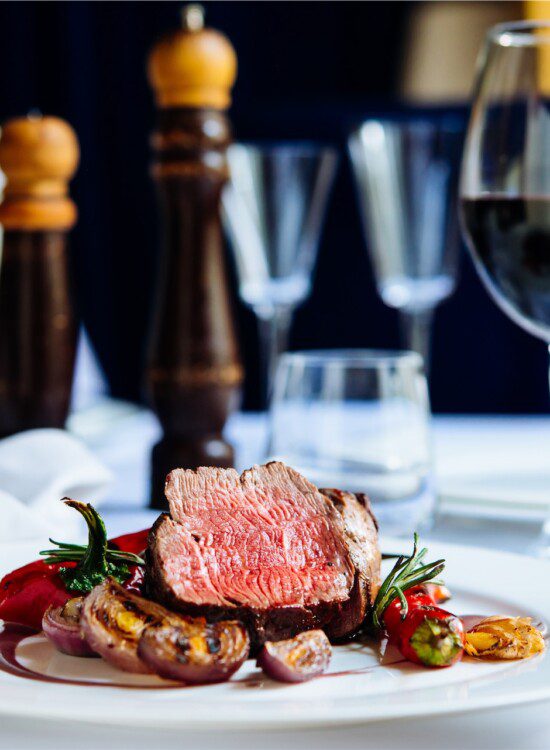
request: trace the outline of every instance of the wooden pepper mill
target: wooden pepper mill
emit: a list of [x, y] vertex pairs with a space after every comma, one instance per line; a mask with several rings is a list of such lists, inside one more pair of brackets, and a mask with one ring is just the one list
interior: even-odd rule
[[237, 406], [242, 377], [227, 286], [220, 212], [221, 190], [228, 176], [225, 152], [231, 138], [230, 127], [225, 112], [230, 103], [230, 91], [236, 76], [236, 56], [228, 40], [219, 31], [203, 28], [203, 12], [201, 6], [191, 5], [183, 9], [183, 27], [164, 38], [154, 47], [149, 57], [148, 74], [159, 110], [157, 127], [152, 137], [154, 156], [152, 172], [156, 184], [162, 222], [163, 244], [148, 369], [148, 383], [152, 404], [165, 434], [153, 449], [151, 507], [165, 508], [164, 485], [167, 473], [175, 467], [192, 468], [202, 465], [228, 467], [234, 463], [233, 449], [221, 436], [228, 416]]
[[76, 348], [77, 330], [71, 298], [67, 242], [67, 234], [76, 221], [76, 207], [67, 194], [69, 181], [76, 170], [79, 158], [79, 147], [74, 131], [65, 121], [57, 117], [30, 116], [9, 120], [2, 128], [0, 140], [0, 166], [7, 179], [0, 211], [0, 223], [3, 229], [3, 242], [0, 272], [0, 437], [37, 427], [63, 427], [69, 411]]

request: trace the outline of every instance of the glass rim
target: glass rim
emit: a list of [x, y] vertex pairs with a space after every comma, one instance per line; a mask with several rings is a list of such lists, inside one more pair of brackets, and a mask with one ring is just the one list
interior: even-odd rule
[[550, 20], [546, 21], [540, 21], [522, 20], [524, 21], [506, 22], [497, 24], [493, 26], [488, 30], [487, 35], [488, 40], [493, 43], [503, 47], [509, 47], [536, 46], [542, 44], [550, 44]]
[[228, 146], [228, 152], [232, 149], [239, 148], [257, 152], [261, 154], [268, 155], [287, 153], [294, 156], [315, 157], [323, 155], [330, 155], [337, 158], [338, 153], [337, 148], [330, 143], [318, 142], [311, 140], [264, 140], [244, 140], [242, 141], [235, 141]]
[[423, 367], [423, 357], [418, 353], [411, 350], [371, 349], [328, 349], [324, 350], [303, 350], [283, 353], [279, 360], [279, 366], [289, 366], [298, 365], [309, 367], [363, 368], [379, 369], [384, 368], [412, 367], [419, 369]]
[[464, 133], [464, 124], [458, 117], [450, 116], [432, 118], [419, 114], [403, 119], [396, 116], [369, 117], [363, 120], [352, 129], [349, 134], [350, 139], [360, 138], [365, 128], [371, 125], [378, 125], [386, 128], [391, 127], [396, 130], [407, 131], [418, 134], [437, 134], [452, 135]]

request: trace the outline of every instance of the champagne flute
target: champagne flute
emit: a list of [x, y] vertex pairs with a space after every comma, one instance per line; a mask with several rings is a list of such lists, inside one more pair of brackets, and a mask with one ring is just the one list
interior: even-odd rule
[[[466, 242], [482, 281], [496, 304], [517, 324], [550, 346], [550, 22], [517, 22], [498, 25], [489, 30], [478, 64], [478, 75], [463, 158], [460, 189], [462, 225]], [[541, 545], [550, 553], [550, 536]]]

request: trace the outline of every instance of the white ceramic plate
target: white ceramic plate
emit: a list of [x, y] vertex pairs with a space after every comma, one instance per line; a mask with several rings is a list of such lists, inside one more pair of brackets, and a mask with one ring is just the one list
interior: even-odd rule
[[[98, 684], [91, 686], [49, 683], [17, 677], [0, 671], [0, 715], [153, 727], [178, 727], [188, 730], [283, 728], [357, 724], [380, 720], [454, 713], [539, 701], [550, 698], [550, 658], [545, 654], [523, 662], [486, 663], [467, 659], [447, 670], [429, 670], [403, 663], [381, 666], [376, 654], [368, 647], [336, 647], [330, 675], [302, 685], [283, 685], [264, 679], [250, 660], [230, 682], [221, 685], [185, 688], [155, 678], [123, 674], [99, 660], [78, 659], [57, 654], [40, 635], [21, 642], [17, 652], [19, 662], [41, 674], [59, 677], [92, 679]], [[449, 608], [458, 613], [530, 615], [550, 622], [549, 562], [514, 555], [435, 543], [430, 545], [431, 557], [447, 558], [446, 582], [455, 594]], [[0, 574], [32, 558], [34, 551], [20, 545], [0, 548]], [[386, 551], [408, 551], [399, 540], [384, 539], [383, 547]], [[112, 687], [112, 683], [124, 683], [126, 687]]]

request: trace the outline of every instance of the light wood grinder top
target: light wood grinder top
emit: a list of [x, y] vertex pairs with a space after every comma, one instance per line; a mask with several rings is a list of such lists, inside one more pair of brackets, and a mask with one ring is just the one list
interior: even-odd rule
[[68, 195], [68, 183], [75, 173], [79, 159], [79, 145], [73, 129], [64, 121], [55, 117], [31, 116], [13, 119], [3, 125], [0, 140], [0, 167], [6, 176], [7, 182], [4, 192], [4, 199], [0, 207], [0, 222], [5, 229], [33, 231], [44, 230], [69, 230], [75, 224], [77, 216], [76, 206]]

